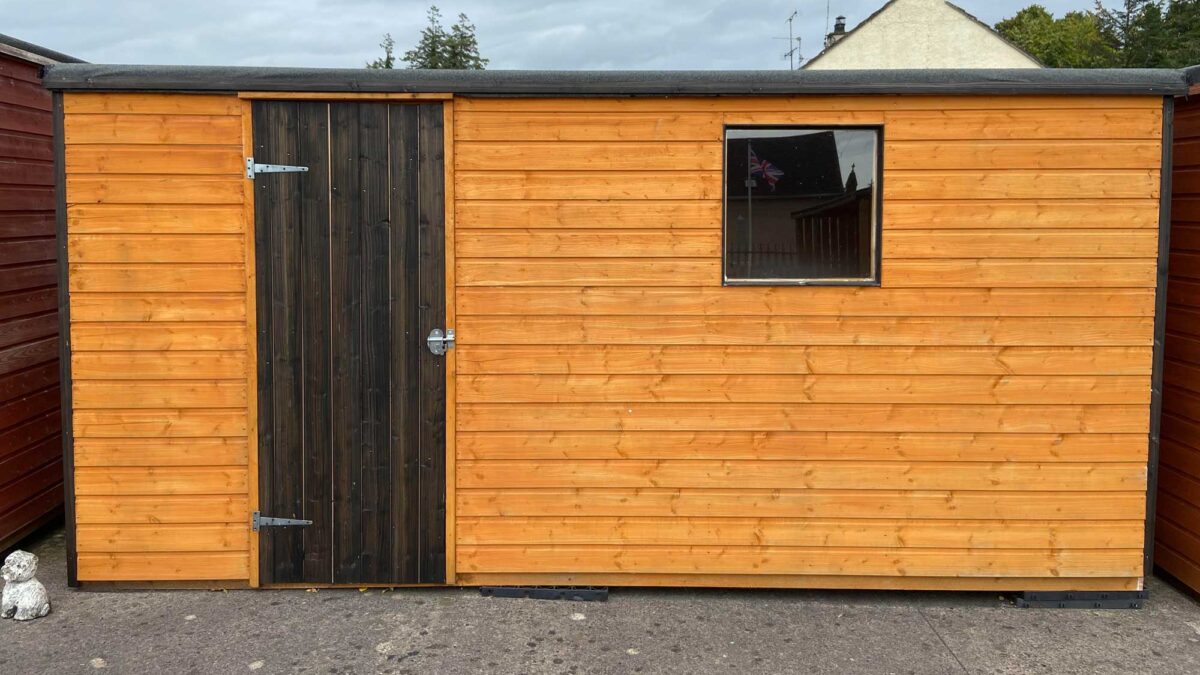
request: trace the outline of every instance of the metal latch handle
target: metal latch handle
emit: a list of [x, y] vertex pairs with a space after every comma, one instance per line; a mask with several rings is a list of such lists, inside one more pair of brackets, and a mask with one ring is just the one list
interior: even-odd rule
[[434, 328], [427, 337], [427, 347], [432, 354], [439, 356], [445, 355], [449, 349], [454, 347], [455, 341], [455, 330], [451, 328], [444, 331], [439, 328]]

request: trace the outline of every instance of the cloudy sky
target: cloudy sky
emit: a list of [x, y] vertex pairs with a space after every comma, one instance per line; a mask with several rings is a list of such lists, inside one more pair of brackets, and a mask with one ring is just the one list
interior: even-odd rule
[[[0, 32], [98, 63], [125, 63], [358, 67], [379, 54], [378, 43], [383, 32], [393, 33], [401, 52], [415, 42], [424, 23], [429, 0], [0, 0]], [[476, 25], [482, 53], [498, 69], [787, 69], [787, 16], [798, 10], [795, 26], [805, 58], [818, 53], [826, 27], [826, 0], [674, 0], [491, 0], [441, 0], [438, 4], [446, 18], [465, 12]], [[1030, 3], [1023, 0], [959, 0], [957, 4], [991, 25]], [[850, 28], [883, 4], [883, 0], [830, 0], [831, 16], [846, 14]], [[1056, 14], [1092, 6], [1091, 0], [1037, 0]]]

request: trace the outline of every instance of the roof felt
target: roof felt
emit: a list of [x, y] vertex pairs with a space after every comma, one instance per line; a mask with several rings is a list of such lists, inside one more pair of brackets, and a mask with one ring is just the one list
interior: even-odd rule
[[395, 70], [245, 67], [63, 64], [48, 68], [44, 86], [57, 90], [146, 91], [410, 92], [485, 95], [564, 95], [587, 96], [855, 94], [1089, 94], [1178, 95], [1188, 91], [1186, 72], [1166, 69], [964, 69], [803, 71], [643, 71]]
[[40, 63], [46, 64], [55, 63], [84, 63], [81, 59], [74, 57], [0, 33], [0, 45], [9, 47], [18, 52], [23, 52], [34, 57], [41, 57], [34, 59]]

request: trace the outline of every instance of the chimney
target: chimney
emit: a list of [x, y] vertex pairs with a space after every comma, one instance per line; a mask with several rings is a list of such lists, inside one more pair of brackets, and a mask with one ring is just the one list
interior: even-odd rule
[[845, 25], [846, 17], [844, 16], [837, 16], [835, 22], [833, 31], [827, 35], [825, 42], [825, 47], [827, 48], [839, 41], [846, 35]]

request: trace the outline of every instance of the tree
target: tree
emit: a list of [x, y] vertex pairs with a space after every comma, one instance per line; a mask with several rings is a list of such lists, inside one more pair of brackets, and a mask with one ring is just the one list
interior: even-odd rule
[[1109, 67], [1117, 64], [1117, 53], [1106, 41], [1101, 31], [1100, 23], [1094, 14], [1087, 12], [1071, 12], [1058, 19], [1042, 6], [1034, 4], [1021, 10], [1015, 15], [996, 24], [995, 28], [1000, 34], [1032, 55], [1048, 67], [1067, 68]]
[[1167, 61], [1171, 67], [1183, 67], [1200, 64], [1200, 0], [1174, 0], [1168, 7], [1166, 20], [1169, 43], [1167, 47]]
[[393, 69], [395, 60], [394, 57], [394, 50], [395, 42], [390, 33], [386, 33], [383, 39], [379, 46], [384, 49], [384, 56], [376, 59], [368, 63], [366, 67], [369, 69]]
[[[474, 26], [465, 14], [459, 13], [457, 22], [447, 30], [443, 25], [440, 10], [435, 6], [431, 6], [427, 13], [428, 25], [423, 29], [416, 45], [400, 58], [412, 69], [449, 69], [482, 70], [487, 64], [489, 59], [481, 58]], [[384, 49], [384, 56], [368, 64], [367, 68], [379, 68], [390, 69], [394, 67], [393, 49], [395, 44], [390, 35], [386, 34], [380, 46]]]
[[1124, 0], [1120, 9], [1107, 9], [1100, 0], [1096, 0], [1096, 15], [1106, 42], [1119, 53], [1118, 66], [1128, 68], [1166, 67], [1167, 63], [1167, 52], [1169, 37], [1163, 14], [1161, 0]]

